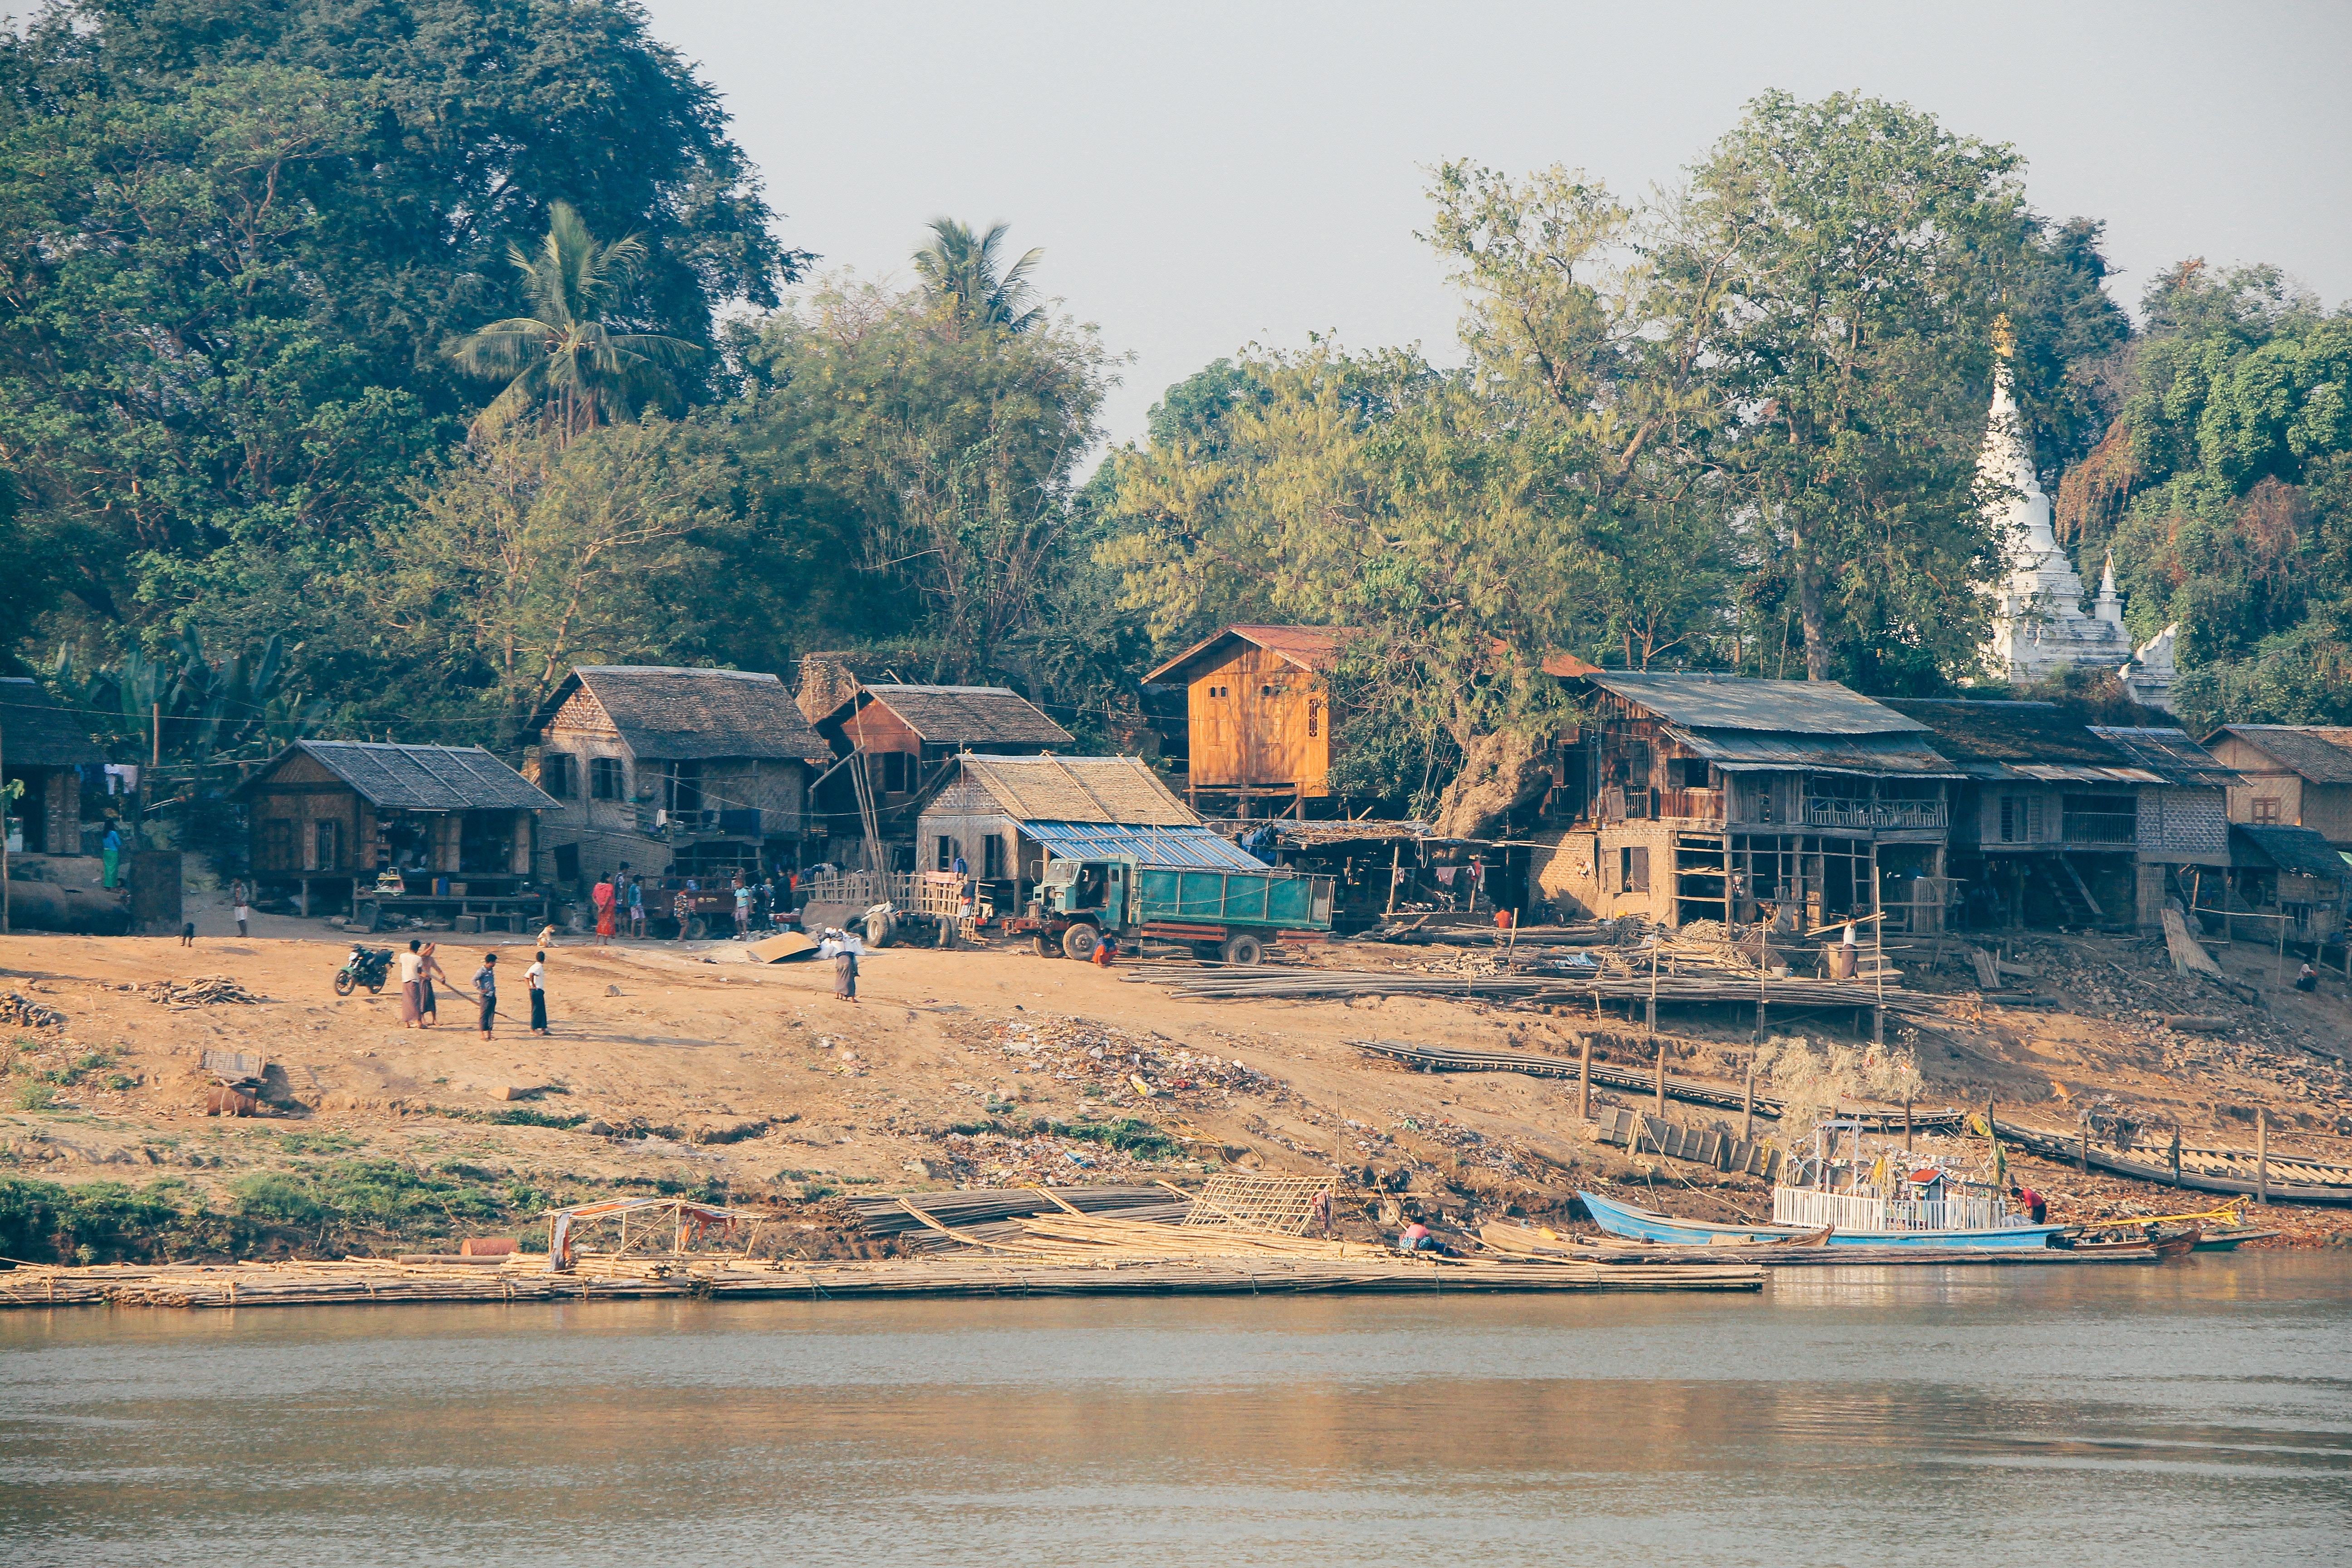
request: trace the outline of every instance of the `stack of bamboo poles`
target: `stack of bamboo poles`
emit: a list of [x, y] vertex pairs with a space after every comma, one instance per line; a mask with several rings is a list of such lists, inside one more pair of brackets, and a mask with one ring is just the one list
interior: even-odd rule
[[1760, 997], [1773, 1006], [1885, 1007], [1891, 1015], [1929, 1016], [1938, 1011], [1935, 999], [1889, 984], [1882, 994], [1873, 984], [1786, 978], [1759, 982], [1755, 976], [1626, 973], [1578, 977], [1497, 973], [1456, 975], [1305, 969], [1278, 972], [1230, 968], [1208, 970], [1166, 966], [1138, 966], [1127, 978], [1166, 985], [1178, 998], [1213, 1000], [1337, 999], [1368, 995], [1455, 996], [1536, 1005], [1611, 1000], [1756, 1005]]

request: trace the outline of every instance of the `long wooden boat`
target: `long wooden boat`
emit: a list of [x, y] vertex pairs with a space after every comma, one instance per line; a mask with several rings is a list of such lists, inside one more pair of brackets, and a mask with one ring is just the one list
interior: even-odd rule
[[[1768, 1225], [1730, 1226], [1669, 1216], [1580, 1191], [1578, 1195], [1589, 1215], [1608, 1233], [1641, 1241], [1690, 1245], [1726, 1245], [1717, 1237], [1788, 1243], [1797, 1237], [1818, 1237], [1818, 1228]], [[1832, 1229], [1824, 1243], [1832, 1247], [2032, 1248], [2046, 1247], [2052, 1237], [2067, 1227], [2054, 1225], [2025, 1225], [1967, 1230], [1885, 1230]]]
[[2191, 1250], [2201, 1252], [2233, 1251], [2246, 1242], [2276, 1237], [2284, 1233], [2275, 1229], [2243, 1228], [2204, 1233], [2195, 1242]]

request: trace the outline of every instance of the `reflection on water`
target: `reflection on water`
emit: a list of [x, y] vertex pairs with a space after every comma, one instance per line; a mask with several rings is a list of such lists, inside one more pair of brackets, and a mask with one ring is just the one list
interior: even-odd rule
[[1651, 1297], [593, 1305], [0, 1314], [0, 1562], [151, 1564], [845, 1563], [2345, 1563], [2352, 1552], [2352, 1258], [2272, 1254], [2152, 1268], [1796, 1271], [1758, 1299]]

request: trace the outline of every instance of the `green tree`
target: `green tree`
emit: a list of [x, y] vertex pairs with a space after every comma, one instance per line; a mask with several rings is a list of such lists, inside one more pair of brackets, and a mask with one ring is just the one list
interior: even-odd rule
[[1011, 332], [1025, 331], [1047, 321], [1045, 307], [1034, 301], [1029, 272], [1043, 258], [1042, 248], [1032, 248], [1006, 267], [1003, 260], [1009, 225], [999, 221], [983, 234], [957, 220], [940, 216], [929, 225], [930, 237], [912, 253], [912, 262], [927, 293], [956, 323], [971, 328], [993, 328]]
[[[552, 201], [568, 201], [593, 232], [642, 232], [648, 251], [619, 328], [709, 343], [715, 311], [732, 300], [769, 305], [806, 258], [782, 247], [714, 98], [628, 5], [547, 5], [536, 0], [393, 0], [357, 8], [333, 0], [151, 5], [56, 0], [0, 40], [0, 390], [12, 414], [3, 459], [23, 481], [25, 526], [52, 549], [67, 599], [47, 628], [104, 658], [134, 642], [159, 650], [187, 626], [243, 647], [301, 617], [299, 661], [314, 688], [351, 696], [396, 681], [348, 584], [364, 575], [371, 540], [397, 514], [415, 465], [455, 437], [481, 397], [436, 349], [454, 331], [527, 310], [521, 277], [502, 263], [509, 240], [543, 234]], [[721, 388], [708, 357], [682, 390], [698, 398]]]
[[1668, 330], [1668, 341], [1689, 341], [1706, 363], [1725, 422], [1697, 443], [1699, 454], [1737, 486], [1749, 510], [1749, 550], [1766, 584], [1751, 585], [1751, 605], [1785, 604], [1795, 624], [1810, 679], [1853, 678], [1880, 688], [1931, 683], [1972, 668], [1986, 614], [1979, 584], [1994, 578], [2004, 542], [1989, 537], [1973, 486], [2000, 279], [2027, 226], [2013, 152], [1954, 134], [1909, 107], [1843, 93], [1810, 104], [1777, 90], [1752, 101], [1740, 123], [1701, 160], [1655, 250], [1661, 288], [1679, 300], [1689, 325]]
[[1048, 319], [1020, 332], [971, 330], [952, 303], [835, 279], [766, 322], [744, 357], [761, 388], [742, 418], [743, 451], [768, 471], [839, 498], [849, 509], [881, 614], [866, 625], [869, 635], [919, 638], [935, 679], [960, 680], [1060, 658], [1045, 645], [1081, 562], [1088, 519], [1076, 502], [1078, 466], [1098, 437], [1098, 412], [1115, 364], [1091, 330]]
[[477, 429], [493, 433], [538, 406], [559, 447], [595, 426], [625, 416], [650, 401], [675, 405], [678, 389], [668, 369], [699, 357], [697, 345], [660, 333], [615, 331], [604, 318], [647, 256], [645, 241], [635, 234], [604, 245], [595, 240], [569, 204], [558, 200], [550, 205], [550, 228], [535, 256], [511, 244], [509, 258], [523, 277], [531, 313], [495, 321], [452, 342], [444, 352], [467, 374], [508, 383], [477, 419]]

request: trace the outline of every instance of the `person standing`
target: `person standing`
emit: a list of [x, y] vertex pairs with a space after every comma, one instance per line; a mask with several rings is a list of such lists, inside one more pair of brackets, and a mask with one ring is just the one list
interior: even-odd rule
[[835, 966], [835, 994], [838, 997], [856, 1005], [859, 947], [855, 938], [837, 929], [829, 928], [818, 950], [820, 957], [831, 957]]
[[642, 879], [632, 875], [628, 883], [628, 912], [630, 930], [633, 938], [643, 939], [646, 934], [646, 919]]
[[426, 943], [422, 947], [420, 973], [421, 992], [419, 1005], [421, 1027], [430, 1027], [437, 1025], [437, 1002], [436, 981], [445, 984], [454, 984], [437, 961], [437, 943]]
[[491, 1039], [497, 1001], [496, 971], [497, 953], [493, 951], [484, 953], [481, 966], [472, 978], [479, 1005], [479, 1026], [481, 1037], [486, 1041]]
[[117, 820], [110, 818], [102, 842], [103, 886], [110, 890], [118, 885], [120, 857], [123, 843]]
[[241, 939], [248, 934], [250, 892], [248, 884], [242, 878], [233, 880], [230, 890], [230, 898], [238, 935]]
[[614, 932], [616, 889], [610, 878], [600, 878], [592, 889], [592, 902], [595, 914], [595, 928], [598, 947], [608, 946]]
[[673, 901], [673, 911], [677, 926], [677, 942], [682, 944], [687, 938], [689, 924], [693, 917], [694, 899], [688, 888], [680, 888]]
[[419, 939], [411, 939], [407, 951], [398, 956], [398, 973], [401, 1018], [405, 1028], [420, 1028], [423, 1014], [423, 964]]
[[750, 931], [752, 894], [749, 886], [739, 873], [734, 879], [732, 887], [733, 910], [737, 941], [748, 941]]
[[545, 952], [541, 951], [535, 953], [534, 962], [526, 972], [530, 1005], [530, 1034], [544, 1037], [549, 1034], [544, 990], [545, 972]]

